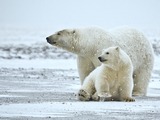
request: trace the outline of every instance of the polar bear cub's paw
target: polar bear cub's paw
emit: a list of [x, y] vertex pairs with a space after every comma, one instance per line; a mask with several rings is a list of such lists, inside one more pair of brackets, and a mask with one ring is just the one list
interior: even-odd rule
[[111, 94], [107, 93], [102, 93], [98, 95], [99, 99], [99, 101], [110, 101], [111, 99]]
[[77, 96], [78, 96], [78, 100], [83, 101], [87, 101], [91, 100], [91, 95], [89, 93], [82, 89], [80, 89]]

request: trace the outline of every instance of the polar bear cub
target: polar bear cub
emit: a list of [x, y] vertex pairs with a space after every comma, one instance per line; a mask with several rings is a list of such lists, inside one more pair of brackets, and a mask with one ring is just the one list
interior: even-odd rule
[[82, 86], [78, 93], [78, 99], [82, 101], [95, 100], [109, 100], [128, 101], [135, 101], [134, 97], [133, 99], [132, 97], [133, 83], [133, 66], [130, 58], [120, 47], [116, 46], [117, 47], [110, 47], [107, 49], [103, 50], [102, 54], [98, 58], [99, 60], [102, 64], [93, 71], [86, 77]]

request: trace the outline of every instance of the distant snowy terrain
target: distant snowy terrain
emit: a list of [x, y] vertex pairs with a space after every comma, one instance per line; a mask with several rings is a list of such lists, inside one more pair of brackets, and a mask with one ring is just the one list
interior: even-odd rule
[[53, 47], [46, 43], [45, 37], [53, 32], [50, 30], [15, 28], [10, 29], [4, 27], [0, 27], [0, 119], [9, 120], [7, 119], [16, 120], [46, 120], [54, 118], [60, 120], [66, 119], [69, 120], [82, 119], [86, 120], [90, 119], [115, 120], [115, 119], [122, 120], [126, 119], [129, 120], [144, 120], [159, 120], [160, 116], [160, 48], [160, 32], [155, 34], [150, 31], [147, 33], [148, 37], [152, 44], [155, 52], [155, 63], [154, 68], [150, 82], [147, 97], [136, 97], [136, 102], [131, 103], [123, 102], [81, 102], [76, 99], [76, 94], [80, 86], [80, 82], [79, 79], [76, 64], [76, 55], [70, 53], [66, 51]]
[[[45, 38], [49, 35], [54, 33], [53, 32], [53, 31], [49, 29], [38, 29], [24, 28], [4, 27], [0, 27], [0, 59], [40, 59], [72, 59], [76, 58], [76, 55], [52, 46], [47, 43]], [[160, 29], [159, 31], [157, 30], [158, 31], [153, 31], [154, 33], [151, 34], [152, 31], [147, 31], [145, 34], [146, 34], [148, 38], [151, 42], [154, 49], [156, 55], [160, 55]]]

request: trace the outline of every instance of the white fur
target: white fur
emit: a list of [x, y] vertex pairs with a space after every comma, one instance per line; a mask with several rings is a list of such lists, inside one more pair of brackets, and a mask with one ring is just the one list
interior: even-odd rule
[[[96, 92], [97, 97], [98, 97], [111, 100], [130, 101], [134, 101], [133, 97], [132, 99], [133, 81], [133, 77], [132, 79], [133, 72], [133, 68], [132, 63], [128, 55], [122, 50], [118, 47], [111, 47], [105, 50], [104, 50], [101, 56], [102, 59], [107, 61], [103, 61], [101, 66], [98, 67], [87, 76], [78, 94], [79, 101], [80, 100], [84, 101], [86, 100], [90, 100], [92, 96]], [[94, 100], [98, 100], [98, 98], [92, 98]], [[108, 52], [110, 54], [105, 54]]]
[[[87, 75], [97, 67], [101, 64], [100, 63], [97, 58], [101, 53], [102, 50], [109, 47], [114, 46], [118, 46], [124, 50], [129, 56], [130, 57], [133, 64], [133, 70], [134, 86], [134, 90], [133, 94], [141, 96], [146, 95], [148, 86], [149, 80], [151, 76], [151, 72], [153, 68], [154, 59], [153, 50], [150, 43], [143, 34], [135, 29], [127, 28], [126, 27], [117, 29], [111, 30], [107, 32], [102, 29], [96, 27], [92, 27], [90, 28], [72, 29], [68, 29], [61, 31], [58, 32], [48, 37], [50, 41], [50, 44], [52, 44], [55, 46], [59, 47], [76, 54], [78, 55], [77, 60], [78, 70], [80, 78], [82, 84]], [[51, 43], [56, 40], [56, 44]], [[56, 34], [60, 32], [60, 36]]]

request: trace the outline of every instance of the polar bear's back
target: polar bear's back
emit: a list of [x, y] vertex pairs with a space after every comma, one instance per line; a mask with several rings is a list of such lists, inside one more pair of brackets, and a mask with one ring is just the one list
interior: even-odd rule
[[141, 65], [142, 64], [153, 63], [154, 59], [152, 46], [151, 45], [149, 41], [143, 34], [143, 33], [135, 29], [126, 27], [122, 27], [122, 28], [115, 29], [110, 31], [110, 32], [115, 43], [115, 45], [117, 45], [121, 47], [130, 57], [133, 63], [134, 68], [136, 65], [137, 67]]
[[152, 47], [149, 41], [143, 34], [143, 33], [133, 28], [125, 27], [121, 27], [107, 31], [104, 30], [98, 27], [91, 27], [89, 28], [79, 29], [78, 31], [81, 42], [84, 47], [85, 45], [85, 49], [84, 50], [86, 55], [89, 56], [89, 59], [93, 57], [92, 61], [93, 63], [96, 67], [100, 65], [98, 59], [96, 58], [100, 55], [102, 50], [112, 46], [120, 46], [128, 55], [131, 59], [134, 67], [134, 69], [138, 69], [141, 66], [149, 64], [150, 69], [152, 69], [154, 60], [153, 51]]

